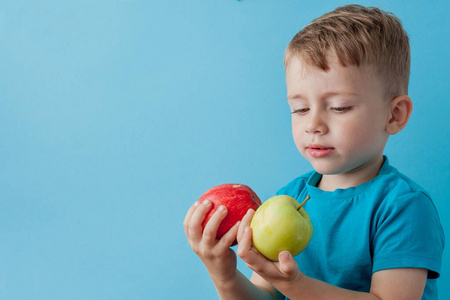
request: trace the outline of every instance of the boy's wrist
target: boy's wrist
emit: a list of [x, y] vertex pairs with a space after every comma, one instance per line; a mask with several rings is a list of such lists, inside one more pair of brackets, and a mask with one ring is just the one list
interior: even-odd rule
[[215, 277], [211, 276], [212, 279], [220, 299], [233, 299], [231, 300], [240, 299], [274, 299], [268, 292], [262, 290], [256, 286], [243, 274], [239, 270], [235, 269], [234, 273], [228, 277]]
[[308, 277], [301, 272], [297, 272], [299, 273], [292, 280], [286, 281], [275, 282], [274, 281], [273, 286], [284, 295], [289, 298], [295, 298], [295, 295], [299, 295], [298, 291], [304, 290], [308, 288], [308, 281], [309, 277]]
[[217, 275], [217, 274], [210, 273], [210, 276], [213, 282], [217, 289], [224, 289], [231, 288], [238, 278], [239, 277], [237, 273], [239, 271], [235, 268], [234, 271], [228, 275], [226, 274]]

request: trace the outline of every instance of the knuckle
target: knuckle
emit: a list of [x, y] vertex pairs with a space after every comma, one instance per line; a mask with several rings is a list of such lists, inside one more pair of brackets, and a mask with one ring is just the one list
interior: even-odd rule
[[203, 239], [204, 237], [205, 241], [209, 242], [210, 241], [214, 241], [216, 237], [214, 233], [210, 231], [206, 231], [206, 229], [203, 234]]
[[209, 226], [205, 226], [205, 228], [203, 230], [203, 238], [207, 241], [212, 241], [216, 239], [217, 231], [213, 229]]
[[203, 257], [207, 255], [207, 250], [200, 244], [202, 243], [197, 243], [192, 246], [193, 251], [198, 255], [198, 256]]
[[198, 255], [200, 254], [200, 250], [198, 246], [194, 244], [192, 244], [191, 247], [195, 254], [196, 253]]
[[234, 238], [233, 238], [227, 234], [223, 236], [219, 241], [220, 244], [223, 245], [228, 245], [234, 242]]
[[262, 273], [263, 269], [264, 268], [259, 267], [258, 265], [254, 265], [250, 264], [247, 263], [247, 266], [254, 271], [258, 273]]
[[289, 265], [291, 266], [288, 266], [284, 267], [283, 272], [289, 275], [291, 275], [294, 271], [294, 270], [293, 266]]
[[191, 231], [194, 231], [198, 230], [199, 226], [199, 225], [194, 222], [189, 222], [191, 223], [187, 224], [187, 228]]
[[203, 249], [197, 254], [204, 259], [205, 259], [209, 260], [214, 258], [215, 256], [213, 252], [209, 251], [209, 249]]
[[243, 259], [247, 256], [244, 254], [246, 254], [244, 250], [240, 248], [238, 248], [237, 251], [237, 255], [242, 259]]

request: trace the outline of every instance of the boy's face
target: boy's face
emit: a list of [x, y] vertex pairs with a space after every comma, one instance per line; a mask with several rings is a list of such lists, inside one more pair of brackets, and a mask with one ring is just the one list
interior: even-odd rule
[[379, 82], [368, 67], [342, 67], [335, 58], [330, 61], [330, 69], [327, 73], [319, 69], [305, 64], [298, 57], [292, 57], [286, 69], [286, 77], [288, 101], [292, 114], [292, 126], [294, 141], [299, 151], [312, 165], [317, 172], [324, 175], [347, 174], [356, 174], [367, 166], [372, 166], [381, 162], [384, 148], [388, 138], [388, 134], [385, 129], [390, 116], [390, 103], [383, 98], [383, 90]]

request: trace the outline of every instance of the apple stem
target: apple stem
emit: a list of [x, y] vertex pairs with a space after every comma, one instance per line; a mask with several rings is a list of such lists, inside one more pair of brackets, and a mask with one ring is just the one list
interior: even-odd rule
[[307, 195], [306, 199], [303, 201], [297, 209], [298, 212], [302, 207], [310, 198], [310, 197], [311, 196]]

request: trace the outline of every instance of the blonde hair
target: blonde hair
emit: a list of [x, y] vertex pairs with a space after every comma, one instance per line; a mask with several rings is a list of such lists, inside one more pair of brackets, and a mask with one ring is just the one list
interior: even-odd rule
[[386, 12], [374, 7], [366, 7], [358, 5], [347, 5], [336, 9], [314, 20], [294, 36], [287, 47], [284, 59], [285, 68], [293, 56], [297, 56], [309, 65], [317, 67], [325, 71], [329, 70], [329, 63], [327, 58], [333, 51], [342, 66], [355, 65], [353, 66], [369, 65], [380, 79], [385, 88], [386, 96], [391, 98], [407, 94], [408, 90], [410, 67], [410, 52], [409, 39], [399, 19], [390, 12]]

